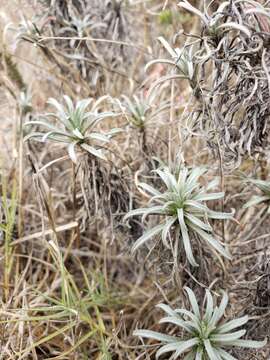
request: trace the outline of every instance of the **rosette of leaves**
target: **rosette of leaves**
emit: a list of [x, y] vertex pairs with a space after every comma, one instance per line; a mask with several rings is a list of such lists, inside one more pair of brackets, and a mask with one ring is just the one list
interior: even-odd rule
[[220, 241], [213, 236], [214, 232], [209, 220], [223, 220], [232, 218], [232, 214], [214, 211], [208, 208], [205, 202], [224, 198], [224, 192], [207, 193], [211, 189], [217, 185], [215, 181], [210, 182], [207, 187], [201, 186], [198, 180], [207, 170], [199, 167], [191, 169], [182, 166], [175, 175], [167, 167], [155, 170], [164, 186], [165, 190], [159, 190], [148, 184], [140, 182], [139, 187], [145, 191], [151, 196], [149, 207], [131, 210], [125, 217], [125, 219], [134, 216], [143, 215], [143, 220], [150, 215], [159, 215], [160, 223], [144, 233], [134, 244], [132, 248], [132, 252], [136, 251], [140, 247], [158, 234], [161, 235], [163, 245], [167, 248], [171, 249], [170, 242], [172, 229], [177, 234], [179, 230], [180, 239], [185, 251], [186, 256], [189, 262], [193, 266], [198, 266], [193, 254], [191, 240], [193, 238], [202, 240], [213, 250], [214, 250], [230, 260], [230, 255], [228, 251]]
[[145, 130], [146, 126], [151, 124], [154, 120], [156, 123], [156, 118], [157, 116], [170, 108], [170, 102], [163, 102], [157, 106], [154, 105], [154, 99], [156, 95], [154, 92], [151, 96], [145, 96], [142, 92], [138, 96], [133, 94], [132, 99], [125, 95], [122, 95], [123, 100], [122, 104], [119, 103], [127, 119], [132, 126], [142, 131]]
[[126, 115], [127, 119], [132, 126], [140, 130], [141, 130], [145, 129], [145, 125], [148, 118], [148, 115], [151, 109], [151, 106], [148, 101], [142, 98], [143, 97], [137, 97], [135, 94], [131, 99], [127, 96], [122, 94], [124, 108], [124, 112]]
[[162, 59], [162, 58], [150, 61], [146, 66], [146, 70], [153, 65], [159, 63], [167, 64], [173, 66], [173, 69], [177, 69], [177, 73], [175, 74], [165, 76], [160, 79], [153, 84], [152, 87], [153, 88], [159, 85], [165, 81], [175, 79], [184, 79], [188, 80], [192, 89], [195, 89], [198, 84], [197, 81], [197, 76], [198, 66], [194, 60], [193, 54], [194, 50], [194, 46], [190, 44], [185, 46], [182, 48], [173, 48], [163, 37], [159, 37], [158, 39], [164, 47], [171, 57], [171, 59]]
[[185, 355], [184, 360], [238, 360], [224, 349], [230, 349], [234, 347], [256, 348], [260, 348], [266, 345], [267, 341], [257, 341], [241, 339], [246, 333], [246, 329], [236, 330], [248, 322], [249, 318], [245, 316], [231, 320], [227, 322], [224, 320], [225, 312], [228, 302], [228, 295], [224, 292], [219, 306], [214, 306], [214, 299], [209, 290], [206, 290], [206, 306], [204, 312], [200, 310], [195, 294], [190, 288], [186, 287], [185, 288], [191, 306], [191, 310], [179, 308], [173, 309], [169, 306], [165, 304], [156, 305], [166, 313], [165, 317], [161, 319], [159, 323], [164, 324], [174, 324], [182, 330], [183, 336], [174, 336], [149, 330], [135, 330], [133, 334], [140, 337], [154, 339], [164, 344], [156, 353], [156, 359], [167, 353], [174, 353], [169, 359], [176, 360]]
[[[105, 27], [105, 25], [101, 22], [102, 23], [96, 22], [93, 18], [92, 19], [90, 14], [81, 17], [77, 17], [73, 14], [70, 21], [64, 20], [64, 24], [66, 24], [67, 25], [59, 30], [59, 34], [62, 34], [66, 32], [70, 33], [75, 36], [80, 38], [86, 36], [87, 36], [87, 31], [91, 31], [90, 32], [99, 27]], [[73, 47], [75, 42], [74, 40], [71, 40], [71, 47]]]
[[249, 201], [244, 205], [244, 208], [246, 208], [254, 206], [262, 203], [266, 203], [267, 205], [267, 212], [270, 213], [270, 182], [265, 180], [255, 179], [249, 179], [246, 181], [252, 184], [258, 189], [261, 191], [261, 195], [253, 195]]
[[22, 19], [17, 28], [10, 27], [10, 29], [16, 31], [16, 36], [15, 38], [16, 44], [22, 41], [22, 40], [31, 43], [38, 44], [41, 37], [41, 31], [38, 27], [35, 22], [27, 19], [23, 16], [22, 15]]
[[[31, 126], [35, 125], [43, 128], [44, 132], [32, 132], [24, 138], [27, 140], [33, 138], [40, 141], [45, 142], [49, 140], [56, 142], [67, 144], [67, 149], [69, 156], [73, 162], [77, 162], [76, 148], [79, 148], [87, 152], [93, 156], [101, 159], [106, 160], [103, 150], [104, 145], [110, 142], [111, 138], [120, 132], [121, 130], [117, 128], [112, 129], [106, 132], [95, 130], [95, 127], [102, 121], [109, 118], [115, 117], [117, 114], [110, 112], [99, 112], [97, 107], [108, 97], [103, 97], [95, 101], [92, 99], [84, 99], [79, 101], [74, 104], [70, 98], [66, 94], [64, 97], [65, 104], [63, 105], [59, 103], [56, 99], [52, 98], [48, 99], [48, 104], [52, 105], [55, 109], [55, 112], [45, 114], [45, 120], [35, 120], [27, 122], [24, 126]], [[86, 110], [91, 106], [90, 111]], [[56, 126], [54, 121], [56, 121]]]

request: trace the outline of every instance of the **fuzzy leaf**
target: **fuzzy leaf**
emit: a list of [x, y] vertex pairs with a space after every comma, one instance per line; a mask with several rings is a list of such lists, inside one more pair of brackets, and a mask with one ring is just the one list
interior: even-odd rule
[[133, 333], [134, 336], [136, 336], [153, 339], [156, 340], [168, 343], [171, 343], [176, 341], [176, 338], [172, 336], [170, 336], [157, 332], [149, 330], [145, 330], [141, 329], [143, 330], [135, 330]]
[[200, 319], [201, 317], [199, 308], [194, 292], [188, 287], [184, 287], [184, 290], [187, 292], [190, 303], [192, 307], [194, 313], [197, 318]]
[[103, 160], [107, 160], [106, 158], [103, 154], [101, 150], [96, 149], [93, 147], [87, 144], [83, 143], [84, 144], [80, 144], [80, 145], [82, 148], [96, 157], [97, 157]]
[[217, 351], [212, 347], [210, 340], [206, 339], [208, 340], [203, 340], [203, 341], [205, 348], [210, 360], [222, 360], [219, 355]]
[[75, 150], [75, 148], [78, 142], [77, 141], [70, 143], [68, 146], [68, 152], [69, 156], [74, 163], [77, 163], [77, 158]]
[[162, 232], [162, 241], [165, 247], [170, 248], [169, 243], [168, 244], [167, 238], [171, 228], [177, 219], [177, 218], [178, 217], [174, 216], [170, 218], [165, 222]]
[[247, 323], [249, 319], [248, 316], [243, 316], [243, 317], [235, 319], [232, 320], [227, 323], [223, 324], [224, 325], [219, 326], [218, 331], [219, 334], [227, 333], [227, 332], [232, 330], [243, 325]]
[[162, 231], [164, 225], [163, 224], [159, 225], [161, 224], [158, 225], [149, 230], [145, 233], [138, 239], [137, 239], [132, 248], [131, 251], [133, 253], [142, 245], [151, 238], [153, 237]]
[[252, 348], [256, 349], [264, 347], [267, 343], [267, 339], [266, 339], [262, 341], [243, 340], [236, 340], [231, 343], [230, 342], [230, 346], [236, 346], [248, 348]]
[[178, 209], [177, 213], [178, 215], [178, 219], [180, 227], [183, 243], [185, 250], [185, 251], [187, 258], [191, 265], [195, 266], [199, 266], [195, 260], [193, 254], [191, 246], [190, 239], [188, 234], [188, 230], [184, 220], [184, 216], [183, 209]]
[[173, 349], [173, 346], [170, 347], [170, 345], [173, 345], [173, 344], [170, 344], [164, 346], [160, 349], [158, 351], [156, 354], [156, 357], [157, 359], [163, 354], [170, 351], [176, 350], [176, 356], [180, 356], [182, 354], [187, 350], [191, 348], [196, 345], [199, 341], [197, 338], [192, 338], [192, 339], [185, 341], [180, 341], [174, 344], [175, 345]]

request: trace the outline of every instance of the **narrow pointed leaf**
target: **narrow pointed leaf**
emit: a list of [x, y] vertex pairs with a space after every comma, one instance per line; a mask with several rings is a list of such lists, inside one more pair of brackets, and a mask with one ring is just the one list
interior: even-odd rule
[[185, 341], [180, 341], [176, 343], [175, 344], [176, 347], [173, 349], [169, 347], [170, 344], [164, 346], [157, 352], [156, 357], [157, 359], [163, 354], [170, 351], [175, 350], [176, 350], [176, 355], [177, 357], [184, 353], [187, 350], [191, 348], [196, 345], [199, 341], [197, 338], [192, 338], [192, 339]]
[[248, 316], [243, 316], [243, 317], [235, 319], [232, 320], [220, 326], [219, 325], [218, 332], [219, 334], [223, 334], [232, 330], [238, 327], [240, 327], [247, 323], [249, 319]]
[[145, 233], [138, 239], [137, 240], [134, 244], [131, 250], [132, 254], [133, 253], [141, 246], [150, 239], [162, 231], [164, 225], [162, 224], [160, 224], [156, 226], [149, 230]]
[[218, 354], [220, 355], [222, 359], [227, 360], [238, 360], [227, 352], [220, 348], [218, 349], [217, 350]]
[[193, 311], [196, 317], [199, 319], [201, 318], [199, 307], [197, 302], [196, 297], [193, 291], [188, 287], [184, 287], [184, 290], [187, 292], [190, 303]]
[[82, 148], [96, 157], [97, 157], [103, 160], [107, 160], [105, 156], [104, 155], [101, 150], [96, 149], [93, 147], [87, 144], [84, 143], [80, 145]]
[[236, 340], [240, 338], [245, 335], [246, 331], [247, 330], [240, 330], [238, 331], [233, 333], [223, 334], [219, 334], [213, 335], [211, 336], [211, 340], [212, 342], [216, 342], [222, 345], [230, 344], [231, 342]]
[[169, 234], [171, 228], [177, 219], [177, 218], [178, 217], [174, 216], [170, 218], [165, 222], [162, 232], [162, 241], [165, 247], [170, 248], [169, 244], [167, 240], [167, 238]]
[[266, 339], [262, 341], [243, 340], [237, 340], [230, 343], [230, 346], [236, 346], [248, 348], [254, 348], [256, 349], [264, 347], [267, 343], [267, 339]]
[[175, 337], [167, 335], [157, 332], [154, 331], [141, 329], [142, 330], [135, 330], [133, 333], [134, 336], [136, 336], [153, 339], [156, 340], [169, 343], [174, 342], [175, 342]]
[[178, 209], [177, 213], [178, 215], [178, 219], [180, 227], [183, 243], [185, 251], [187, 258], [191, 265], [195, 266], [199, 266], [195, 260], [193, 254], [191, 246], [190, 239], [188, 234], [188, 230], [186, 225], [184, 219], [183, 209]]
[[219, 355], [212, 346], [210, 341], [207, 339], [208, 340], [203, 340], [204, 346], [208, 355], [210, 360], [222, 360]]
[[68, 146], [68, 152], [69, 156], [74, 163], [77, 163], [77, 158], [75, 150], [75, 148], [77, 144], [76, 140], [75, 142], [70, 143]]

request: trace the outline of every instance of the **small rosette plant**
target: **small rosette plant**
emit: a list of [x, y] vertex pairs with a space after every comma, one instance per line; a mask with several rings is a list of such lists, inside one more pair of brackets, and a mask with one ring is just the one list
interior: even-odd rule
[[134, 94], [132, 99], [128, 98], [126, 95], [122, 95], [123, 100], [124, 112], [126, 115], [129, 122], [133, 127], [140, 129], [144, 129], [145, 127], [146, 120], [148, 119], [148, 114], [151, 110], [151, 106], [147, 100], [148, 99], [143, 99], [143, 97], [138, 97]]
[[122, 95], [123, 102], [117, 101], [126, 118], [131, 126], [140, 130], [143, 131], [149, 126], [154, 124], [156, 127], [156, 119], [158, 115], [170, 109], [170, 103], [166, 101], [158, 104], [158, 106], [154, 104], [156, 93], [154, 93], [150, 96], [146, 96], [142, 91], [138, 96], [134, 94], [130, 99], [127, 95]]
[[225, 213], [214, 211], [208, 208], [206, 201], [221, 199], [225, 196], [223, 192], [210, 193], [206, 192], [217, 185], [215, 181], [210, 182], [207, 187], [203, 187], [198, 181], [199, 177], [205, 173], [207, 169], [199, 168], [195, 168], [190, 170], [183, 166], [175, 176], [167, 167], [156, 170], [156, 172], [164, 184], [166, 191], [160, 191], [145, 183], [140, 183], [139, 186], [151, 196], [149, 207], [131, 210], [125, 217], [125, 219], [134, 216], [143, 215], [142, 220], [151, 215], [157, 215], [162, 219], [160, 223], [144, 233], [134, 244], [132, 248], [132, 253], [156, 235], [161, 234], [162, 242], [166, 248], [171, 248], [169, 240], [172, 230], [178, 228], [187, 259], [192, 266], [198, 266], [193, 254], [191, 241], [191, 237], [204, 240], [209, 247], [230, 260], [230, 254], [223, 244], [214, 235], [214, 231], [209, 221], [211, 219], [219, 220], [232, 219], [232, 213]]
[[191, 311], [184, 309], [172, 309], [170, 306], [163, 304], [156, 305], [166, 313], [165, 317], [161, 319], [159, 323], [164, 324], [172, 324], [177, 326], [182, 329], [183, 336], [173, 336], [149, 330], [135, 330], [133, 334], [140, 337], [153, 339], [159, 341], [164, 345], [156, 352], [156, 359], [158, 359], [161, 355], [172, 352], [171, 360], [181, 359], [188, 360], [237, 360], [234, 356], [230, 355], [225, 349], [229, 350], [234, 347], [259, 348], [265, 346], [267, 341], [257, 341], [241, 339], [246, 333], [246, 329], [236, 330], [246, 324], [249, 320], [248, 316], [234, 319], [227, 322], [223, 320], [228, 301], [228, 295], [224, 293], [219, 306], [214, 306], [214, 300], [209, 290], [206, 290], [206, 308], [202, 315], [195, 295], [191, 288], [185, 287], [191, 307]]
[[152, 88], [160, 84], [164, 81], [175, 79], [184, 79], [189, 80], [191, 87], [194, 88], [197, 86], [197, 80], [196, 80], [198, 68], [197, 64], [194, 61], [194, 56], [193, 54], [194, 50], [193, 45], [187, 45], [182, 48], [175, 48], [170, 45], [163, 37], [159, 37], [158, 39], [171, 57], [171, 59], [161, 59], [161, 58], [154, 60], [150, 61], [146, 66], [146, 71], [150, 67], [158, 63], [166, 64], [172, 66], [178, 70], [177, 75], [166, 76], [162, 78], [157, 80], [152, 87]]
[[[101, 159], [106, 160], [106, 158], [102, 150], [104, 143], [109, 143], [112, 137], [121, 131], [120, 129], [116, 128], [103, 132], [95, 130], [96, 125], [107, 118], [115, 117], [117, 114], [110, 112], [99, 112], [98, 108], [102, 101], [108, 97], [103, 97], [94, 102], [94, 99], [85, 99], [78, 101], [75, 105], [69, 97], [65, 95], [64, 97], [65, 105], [60, 104], [56, 99], [50, 98], [47, 103], [51, 105], [57, 110], [53, 113], [47, 113], [45, 116], [46, 120], [36, 120], [27, 122], [24, 126], [35, 125], [40, 126], [49, 131], [39, 132], [32, 132], [24, 138], [27, 140], [33, 138], [43, 142], [50, 140], [55, 142], [66, 143], [69, 156], [73, 162], [77, 162], [76, 150], [75, 152], [76, 147], [81, 148], [92, 155]], [[54, 118], [60, 126], [56, 126], [52, 120]], [[86, 110], [92, 105], [90, 111]]]

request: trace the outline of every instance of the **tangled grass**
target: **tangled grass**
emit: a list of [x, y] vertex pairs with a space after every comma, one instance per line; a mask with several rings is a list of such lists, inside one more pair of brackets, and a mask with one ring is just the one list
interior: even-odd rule
[[[10, 11], [4, 4], [0, 19], [3, 35], [0, 45], [0, 114], [1, 151], [0, 164], [0, 282], [1, 286], [0, 337], [1, 359], [84, 359], [107, 360], [171, 359], [220, 360], [268, 359], [270, 355], [269, 336], [269, 193], [268, 129], [269, 125], [269, 50], [270, 16], [269, 1], [242, 0], [214, 1], [132, 1], [126, 0], [87, 1], [83, 0], [59, 1], [44, 0], [31, 3], [20, 18], [17, 7]], [[154, 308], [156, 304], [167, 314], [162, 319]], [[158, 350], [152, 340], [157, 340], [161, 346]]]

